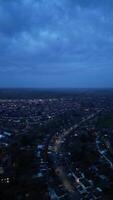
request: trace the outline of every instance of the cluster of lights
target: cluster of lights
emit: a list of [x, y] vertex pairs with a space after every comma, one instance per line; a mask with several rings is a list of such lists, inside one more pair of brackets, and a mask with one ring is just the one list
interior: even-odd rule
[[10, 179], [8, 178], [2, 178], [1, 181], [3, 183], [10, 183]]

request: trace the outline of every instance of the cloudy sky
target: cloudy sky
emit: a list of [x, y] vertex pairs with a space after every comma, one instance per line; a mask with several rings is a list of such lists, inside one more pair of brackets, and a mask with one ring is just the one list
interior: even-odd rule
[[53, 87], [75, 87], [113, 87], [113, 0], [0, 0], [0, 87], [40, 87], [38, 88]]

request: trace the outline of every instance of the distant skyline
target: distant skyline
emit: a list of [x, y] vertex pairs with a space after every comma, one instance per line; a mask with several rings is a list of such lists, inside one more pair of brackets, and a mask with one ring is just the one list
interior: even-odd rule
[[113, 88], [113, 0], [38, 0], [1, 0], [0, 3], [0, 88], [8, 87], [19, 88], [74, 88]]

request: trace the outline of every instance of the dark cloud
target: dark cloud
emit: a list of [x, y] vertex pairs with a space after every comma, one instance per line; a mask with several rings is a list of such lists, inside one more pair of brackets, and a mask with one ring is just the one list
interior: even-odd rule
[[[113, 1], [99, 0], [101, 1], [93, 0], [51, 0], [53, 1], [45, 0], [5, 0], [1, 0], [0, 5], [0, 72], [1, 76], [4, 76], [4, 80], [1, 85], [8, 85], [11, 74], [16, 77], [18, 77], [18, 83], [22, 80], [24, 85], [24, 81], [22, 77], [25, 73], [26, 80], [25, 82], [27, 87], [28, 82], [33, 82], [33, 76], [37, 78], [37, 86], [42, 84], [41, 77], [45, 75], [45, 85], [50, 86], [51, 81], [48, 81], [48, 75], [54, 85], [60, 76], [62, 76], [61, 87], [66, 85], [66, 78], [68, 77], [74, 81], [70, 84], [73, 86], [80, 82], [80, 86], [84, 84], [86, 79], [82, 82], [83, 78], [89, 76], [93, 77], [96, 72], [100, 78], [102, 72], [105, 81], [106, 73], [107, 71], [112, 72], [113, 62], [113, 12], [112, 14], [113, 6]], [[92, 79], [95, 85], [99, 86], [99, 81], [95, 79]], [[13, 80], [12, 85], [17, 83]], [[89, 84], [86, 80], [86, 86]], [[52, 75], [56, 78], [53, 80]], [[4, 81], [6, 77], [8, 81]], [[90, 85], [91, 80], [89, 80]]]

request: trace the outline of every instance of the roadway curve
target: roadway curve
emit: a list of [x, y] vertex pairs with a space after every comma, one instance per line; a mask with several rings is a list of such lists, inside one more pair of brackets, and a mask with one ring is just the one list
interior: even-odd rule
[[[70, 171], [73, 176], [77, 185], [79, 184], [81, 187], [82, 183], [81, 183], [78, 178], [70, 168], [71, 164], [65, 159], [65, 164], [63, 164], [64, 162], [64, 158], [62, 163], [60, 157], [61, 151], [62, 141], [65, 137], [65, 142], [66, 140], [66, 136], [68, 136], [72, 131], [77, 129], [78, 128], [84, 123], [96, 117], [102, 110], [99, 110], [99, 111], [95, 113], [90, 115], [85, 119], [81, 121], [80, 121], [78, 125], [76, 124], [70, 128], [66, 131], [59, 135], [57, 134], [53, 136], [48, 145], [48, 152], [49, 152], [48, 156], [52, 159], [53, 163], [53, 167], [56, 174], [59, 178], [61, 180], [62, 184], [69, 195], [69, 199], [75, 199], [75, 197], [79, 196], [76, 200], [78, 199], [79, 200], [80, 198], [80, 196], [78, 194], [78, 192], [72, 181], [71, 181], [67, 175]], [[62, 155], [62, 157], [65, 158], [65, 156], [66, 155]]]

